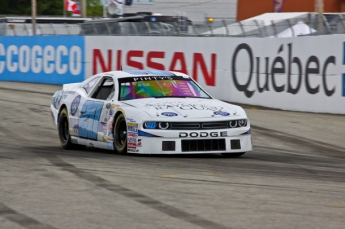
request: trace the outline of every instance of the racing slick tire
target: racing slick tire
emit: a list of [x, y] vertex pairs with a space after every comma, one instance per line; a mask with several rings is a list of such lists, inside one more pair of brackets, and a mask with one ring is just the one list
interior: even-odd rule
[[117, 118], [114, 125], [114, 140], [113, 145], [114, 143], [114, 148], [118, 154], [126, 154], [127, 152], [127, 127], [126, 120], [123, 114], [120, 114]]
[[68, 112], [66, 108], [63, 108], [60, 113], [59, 116], [58, 129], [59, 137], [61, 145], [64, 149], [72, 149], [73, 147], [73, 145], [71, 141], [71, 138], [69, 130], [69, 119]]
[[245, 152], [240, 152], [242, 153], [222, 153], [222, 156], [228, 158], [236, 158], [241, 156], [245, 154]]

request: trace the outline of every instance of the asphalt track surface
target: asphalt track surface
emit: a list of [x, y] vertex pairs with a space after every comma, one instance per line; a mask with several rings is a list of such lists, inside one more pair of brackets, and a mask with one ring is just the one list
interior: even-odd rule
[[224, 158], [220, 155], [144, 156], [121, 156], [110, 151], [88, 148], [82, 151], [65, 151], [60, 147], [57, 133], [52, 124], [49, 107], [53, 92], [62, 87], [58, 86], [0, 82], [0, 229], [42, 229], [102, 229], [121, 228], [128, 229], [193, 228], [212, 229], [235, 228], [314, 228], [334, 228], [345, 229], [345, 115], [338, 115], [291, 112], [244, 106], [252, 124], [254, 150], [237, 159]]

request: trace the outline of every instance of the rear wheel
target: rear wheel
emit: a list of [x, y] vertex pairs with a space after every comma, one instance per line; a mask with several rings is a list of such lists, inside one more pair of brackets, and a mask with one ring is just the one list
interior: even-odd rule
[[117, 153], [123, 154], [127, 153], [127, 127], [125, 118], [123, 114], [120, 114], [117, 118], [114, 125], [114, 149], [115, 149]]
[[61, 146], [65, 149], [71, 149], [72, 147], [71, 137], [69, 131], [69, 120], [68, 113], [66, 108], [63, 108], [60, 113], [59, 115], [58, 130]]
[[242, 153], [222, 153], [222, 156], [228, 158], [236, 158], [241, 156], [245, 154], [245, 152], [240, 152]]

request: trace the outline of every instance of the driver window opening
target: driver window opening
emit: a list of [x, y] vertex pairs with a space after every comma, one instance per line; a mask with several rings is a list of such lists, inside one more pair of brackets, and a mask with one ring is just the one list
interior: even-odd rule
[[100, 84], [98, 89], [94, 94], [92, 97], [93, 98], [103, 100], [110, 100], [114, 95], [115, 90], [114, 83], [113, 79], [111, 78], [105, 78], [102, 83], [103, 84]]

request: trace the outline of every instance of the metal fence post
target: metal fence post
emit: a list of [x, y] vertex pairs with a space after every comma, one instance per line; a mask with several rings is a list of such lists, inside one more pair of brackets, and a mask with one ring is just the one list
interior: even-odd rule
[[145, 22], [145, 24], [149, 32], [149, 34], [153, 34], [152, 33], [150, 26], [148, 22]]
[[56, 35], [56, 32], [54, 27], [52, 23], [50, 23], [50, 26], [52, 30], [54, 35]]
[[277, 37], [277, 32], [275, 24], [273, 20], [271, 20], [271, 24], [274, 32], [274, 36]]
[[94, 35], [97, 35], [97, 30], [95, 26], [95, 23], [92, 23], [92, 27], [94, 32]]
[[105, 22], [105, 24], [107, 31], [108, 35], [111, 35], [111, 32], [108, 22]]
[[66, 23], [64, 23], [65, 27], [66, 30], [68, 35], [70, 35], [70, 32], [68, 28], [68, 24]]
[[238, 23], [239, 24], [242, 31], [244, 38], [246, 36], [246, 32], [245, 31], [242, 23], [241, 22], [240, 20]]
[[223, 19], [222, 21], [223, 23], [224, 28], [225, 27], [226, 32], [226, 36], [229, 36], [229, 32], [225, 19]]
[[327, 30], [331, 35], [332, 33], [331, 28], [328, 22], [326, 17], [323, 15], [322, 16], [322, 23], [325, 27], [326, 25]]
[[263, 37], [263, 35], [260, 28], [259, 24], [257, 20], [254, 20], [255, 25], [256, 24], [259, 34], [260, 37]]
[[344, 21], [343, 16], [344, 15], [338, 15], [341, 26], [342, 24], [343, 30], [343, 34], [345, 31], [345, 25], [343, 19]]
[[305, 25], [306, 24], [309, 28], [309, 33], [312, 34], [312, 29], [310, 25], [310, 22], [307, 16], [306, 18], [304, 18]]
[[288, 25], [292, 32], [292, 36], [295, 37], [295, 32], [292, 25], [289, 18], [288, 20], [287, 18], [287, 21]]
[[180, 36], [181, 33], [179, 25], [175, 22], [174, 21], [174, 25], [177, 31], [177, 36]]

